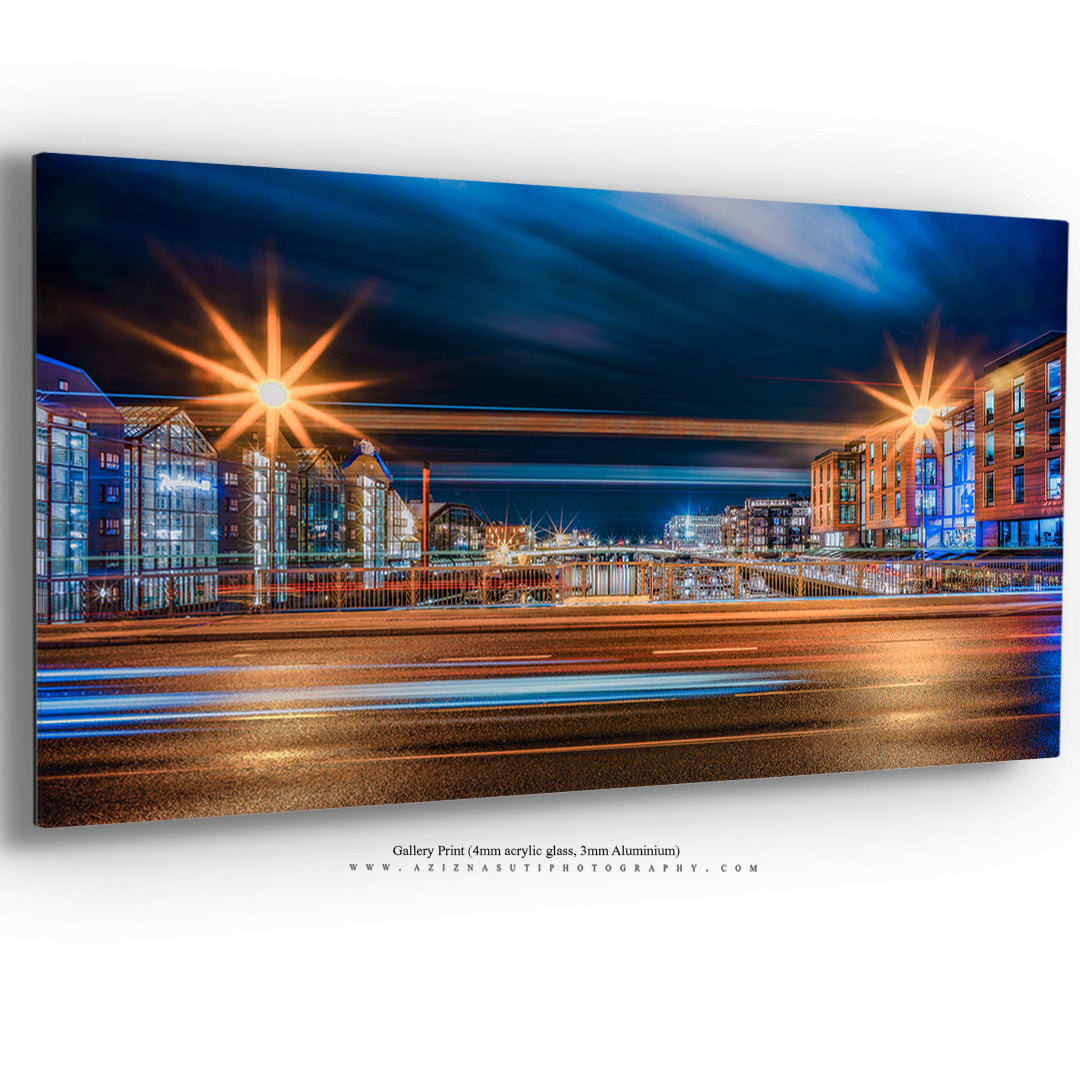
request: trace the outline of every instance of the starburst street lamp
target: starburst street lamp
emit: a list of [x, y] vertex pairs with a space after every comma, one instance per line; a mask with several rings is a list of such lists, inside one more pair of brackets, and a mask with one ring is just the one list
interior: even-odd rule
[[200, 398], [200, 403], [228, 405], [245, 403], [248, 407], [216, 442], [219, 452], [232, 444], [242, 433], [261, 418], [264, 422], [265, 446], [269, 472], [269, 544], [271, 568], [276, 560], [276, 463], [280, 426], [283, 421], [303, 447], [314, 446], [303, 420], [314, 421], [361, 440], [365, 436], [355, 428], [304, 400], [313, 396], [330, 394], [364, 385], [359, 380], [305, 385], [298, 382], [330, 345], [363, 302], [370, 297], [375, 283], [369, 282], [355, 297], [340, 317], [283, 371], [282, 338], [277, 282], [277, 258], [271, 243], [267, 251], [267, 326], [265, 363], [256, 358], [254, 351], [208, 299], [171, 254], [159, 244], [150, 245], [156, 256], [187, 290], [244, 367], [243, 372], [182, 347], [150, 331], [107, 313], [104, 317], [127, 332], [183, 360], [235, 389], [229, 392]]
[[883, 392], [872, 386], [860, 383], [863, 390], [904, 415], [910, 416], [912, 426], [904, 430], [897, 442], [897, 452], [912, 435], [918, 439], [912, 458], [916, 468], [917, 496], [919, 507], [918, 545], [920, 569], [920, 593], [925, 592], [925, 456], [927, 429], [944, 428], [944, 423], [939, 413], [947, 403], [947, 393], [967, 368], [967, 360], [962, 360], [949, 372], [935, 392], [931, 393], [931, 388], [938, 334], [938, 321], [935, 316], [930, 332], [920, 389], [918, 393], [900, 357], [898, 349], [890, 335], [886, 331], [885, 340], [907, 398], [906, 402], [895, 396]]

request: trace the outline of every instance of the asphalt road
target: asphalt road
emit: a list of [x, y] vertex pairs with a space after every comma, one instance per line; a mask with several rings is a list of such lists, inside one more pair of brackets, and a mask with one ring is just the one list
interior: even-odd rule
[[304, 637], [302, 620], [295, 640], [225, 641], [41, 650], [38, 657], [38, 822], [49, 826], [229, 814], [1053, 756], [1058, 748], [1061, 614], [1027, 614], [754, 625], [585, 625], [571, 618], [563, 627], [345, 638]]

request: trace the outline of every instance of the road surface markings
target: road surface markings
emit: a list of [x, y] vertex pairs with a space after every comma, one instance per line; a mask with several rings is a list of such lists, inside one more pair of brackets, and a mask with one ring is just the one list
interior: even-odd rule
[[755, 646], [735, 646], [729, 647], [686, 648], [676, 649], [652, 649], [653, 655], [705, 654], [706, 653], [729, 652], [738, 652], [759, 651], [759, 647]]
[[[868, 731], [882, 732], [888, 724], [887, 720], [875, 723], [772, 732], [744, 733], [723, 735], [559, 746], [441, 752], [344, 758], [318, 763], [322, 767], [466, 758], [588, 752], [605, 750], [642, 749], [789, 738]], [[136, 776], [223, 771], [232, 773], [266, 771], [264, 767], [253, 765], [222, 764], [143, 769], [127, 769], [38, 776], [39, 782], [119, 778]], [[1046, 713], [972, 717], [964, 722], [977, 724], [1046, 719], [1060, 715], [1055, 713]]]
[[551, 659], [551, 654], [536, 654], [530, 655], [489, 656], [471, 657], [457, 657], [441, 658], [436, 662], [443, 663], [486, 662], [519, 661], [542, 660]]

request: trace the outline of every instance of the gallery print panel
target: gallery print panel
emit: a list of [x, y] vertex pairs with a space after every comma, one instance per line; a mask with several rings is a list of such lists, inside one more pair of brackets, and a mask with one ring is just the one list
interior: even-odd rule
[[1059, 221], [48, 154], [36, 158], [35, 553], [38, 825], [63, 826], [1048, 757], [1058, 755], [1066, 369], [1066, 224]]

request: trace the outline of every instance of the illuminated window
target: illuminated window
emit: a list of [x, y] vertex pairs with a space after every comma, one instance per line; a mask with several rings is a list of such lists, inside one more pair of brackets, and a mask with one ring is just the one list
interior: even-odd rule
[[1021, 464], [1020, 466], [1014, 466], [1013, 475], [1013, 502], [1018, 504], [1024, 502], [1025, 489], [1024, 478], [1024, 468]]
[[876, 443], [871, 442], [869, 446], [869, 460], [872, 465], [874, 463], [875, 447]]
[[239, 482], [238, 474], [234, 472], [223, 472], [223, 483], [227, 486], [237, 486]]
[[1013, 381], [1013, 412], [1018, 413], [1024, 411], [1025, 393], [1025, 380], [1023, 375], [1016, 377]]
[[238, 524], [234, 523], [228, 523], [223, 526], [223, 535], [227, 538], [238, 538], [239, 534]]
[[225, 501], [225, 508], [226, 512], [234, 513], [238, 512], [239, 508], [238, 498], [227, 498]]
[[901, 495], [898, 490], [895, 494], [895, 514], [900, 516], [901, 510]]
[[1013, 424], [1013, 458], [1020, 458], [1024, 456], [1025, 437], [1024, 436], [1024, 422], [1020, 421]]
[[100, 501], [105, 502], [119, 502], [120, 496], [120, 489], [119, 485], [101, 485], [100, 490]]
[[994, 473], [986, 473], [984, 479], [984, 505], [991, 508], [994, 504]]
[[1062, 496], [1062, 483], [1061, 460], [1060, 456], [1047, 460], [1047, 498], [1051, 500], [1059, 500]]
[[68, 392], [70, 388], [69, 380], [59, 379], [58, 382], [58, 388], [60, 392]]
[[898, 487], [901, 483], [901, 463], [898, 458], [895, 465], [895, 482]]
[[1050, 410], [1047, 414], [1047, 449], [1051, 451], [1059, 449], [1061, 444], [1061, 411], [1060, 406]]
[[874, 493], [875, 487], [875, 472], [871, 471], [869, 475], [869, 491]]
[[1059, 397], [1061, 393], [1061, 358], [1057, 358], [1047, 363], [1046, 368], [1047, 401], [1053, 400]]
[[887, 456], [888, 454], [888, 441], [887, 437], [882, 437], [882, 457], [883, 461]]
[[99, 535], [104, 536], [112, 536], [119, 535], [120, 531], [120, 523], [119, 519], [107, 518], [103, 518], [99, 520]]
[[994, 460], [994, 432], [987, 432], [985, 438], [985, 443], [984, 464], [991, 465]]
[[993, 422], [994, 418], [994, 392], [991, 388], [990, 390], [985, 391], [984, 401], [985, 409], [985, 422], [988, 424]]

